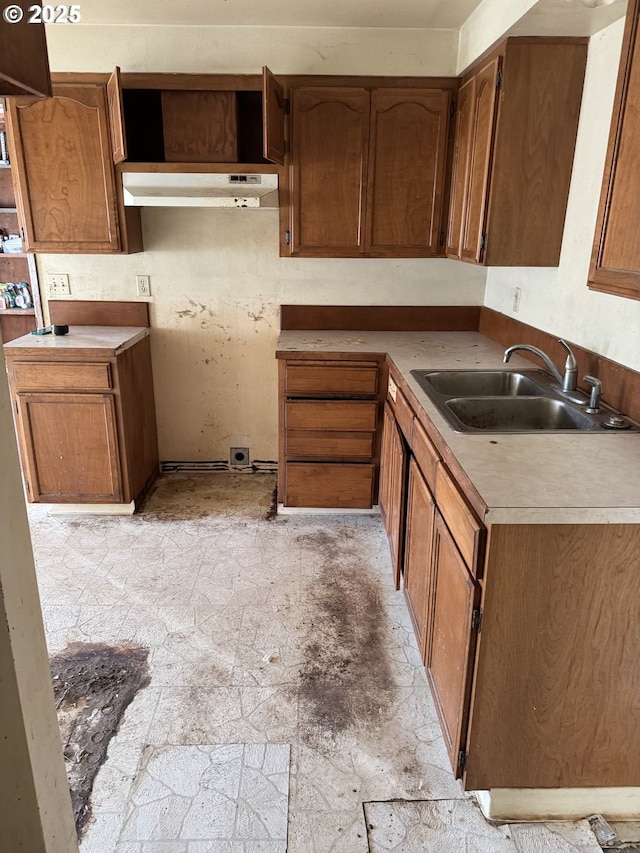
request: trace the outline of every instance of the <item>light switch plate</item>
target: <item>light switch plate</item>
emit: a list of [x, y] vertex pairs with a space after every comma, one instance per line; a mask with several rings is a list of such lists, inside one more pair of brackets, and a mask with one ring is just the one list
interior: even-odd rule
[[46, 279], [48, 296], [53, 297], [68, 295], [70, 295], [70, 291], [69, 278], [68, 274], [59, 273], [57, 274], [47, 274]]

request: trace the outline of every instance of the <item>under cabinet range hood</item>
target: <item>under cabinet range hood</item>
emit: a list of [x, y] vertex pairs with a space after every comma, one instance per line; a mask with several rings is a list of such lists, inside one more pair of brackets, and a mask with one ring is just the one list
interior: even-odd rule
[[245, 208], [250, 209], [272, 209], [278, 207], [278, 176], [274, 174], [189, 173], [155, 172], [122, 172], [124, 206]]

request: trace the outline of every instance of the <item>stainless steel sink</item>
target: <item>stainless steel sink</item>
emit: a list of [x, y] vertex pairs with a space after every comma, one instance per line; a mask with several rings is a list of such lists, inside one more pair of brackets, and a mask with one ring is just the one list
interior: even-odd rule
[[432, 390], [450, 397], [508, 396], [543, 396], [549, 392], [540, 384], [534, 380], [533, 376], [547, 376], [541, 371], [532, 371], [528, 374], [504, 370], [494, 371], [427, 371], [413, 370], [412, 374], [426, 393]]
[[604, 434], [613, 429], [637, 432], [640, 428], [624, 418], [612, 418], [616, 413], [603, 405], [599, 414], [588, 414], [585, 409], [588, 398], [584, 395], [584, 404], [579, 404], [580, 394], [565, 395], [554, 377], [542, 370], [534, 369], [521, 371], [499, 370], [412, 370], [411, 374], [422, 389], [445, 417], [454, 430], [463, 432], [528, 433], [553, 432], [587, 432]]
[[447, 409], [465, 426], [475, 430], [505, 432], [524, 432], [544, 430], [558, 431], [571, 430], [587, 430], [598, 429], [599, 425], [595, 420], [564, 401], [547, 397], [512, 397], [486, 398], [465, 398], [449, 399], [445, 404]]

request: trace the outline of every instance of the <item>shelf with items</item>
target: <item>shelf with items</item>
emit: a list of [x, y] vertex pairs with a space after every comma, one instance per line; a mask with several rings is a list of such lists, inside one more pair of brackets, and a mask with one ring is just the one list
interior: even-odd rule
[[[35, 256], [24, 252], [0, 252], [0, 285], [27, 283], [31, 304], [27, 307], [14, 306], [0, 307], [0, 338], [5, 343], [44, 325], [40, 296]], [[12, 235], [21, 235], [10, 165], [0, 163], [0, 232]], [[3, 104], [0, 98], [0, 133], [5, 133]], [[17, 289], [18, 296], [24, 296], [21, 289]]]

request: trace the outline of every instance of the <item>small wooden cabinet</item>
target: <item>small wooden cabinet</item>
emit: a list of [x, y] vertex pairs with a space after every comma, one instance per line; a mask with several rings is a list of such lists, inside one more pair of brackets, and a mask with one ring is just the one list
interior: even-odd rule
[[458, 99], [446, 253], [448, 257], [495, 266], [558, 266], [577, 130], [588, 44], [586, 39], [517, 37], [508, 39], [476, 64], [463, 78]]
[[281, 254], [312, 257], [431, 257], [442, 254], [441, 230], [451, 94], [455, 81], [445, 88], [396, 88], [320, 86], [294, 87], [291, 92], [289, 183], [289, 211]]
[[40, 347], [24, 338], [5, 346], [8, 374], [14, 407], [21, 459], [29, 500], [33, 502], [60, 503], [127, 503], [141, 498], [158, 472], [158, 453], [149, 338], [145, 336], [131, 345], [107, 351], [103, 345], [98, 349], [87, 348]]
[[18, 210], [26, 251], [33, 252], [104, 253], [134, 252], [142, 250], [139, 210], [125, 209], [120, 203], [113, 168], [105, 86], [90, 84], [56, 85], [53, 98], [9, 100], [7, 116], [11, 159], [14, 168]]
[[640, 109], [640, 39], [637, 34], [640, 17], [640, 0], [632, 0], [628, 7], [617, 85], [589, 277], [589, 288], [635, 299], [640, 299], [640, 232], [637, 226], [640, 219], [640, 132], [637, 119]]
[[278, 496], [283, 506], [347, 508], [369, 508], [373, 505], [377, 490], [379, 450], [378, 431], [381, 409], [379, 374], [380, 370], [377, 361], [353, 361], [284, 359], [279, 362], [280, 380], [280, 454]]

